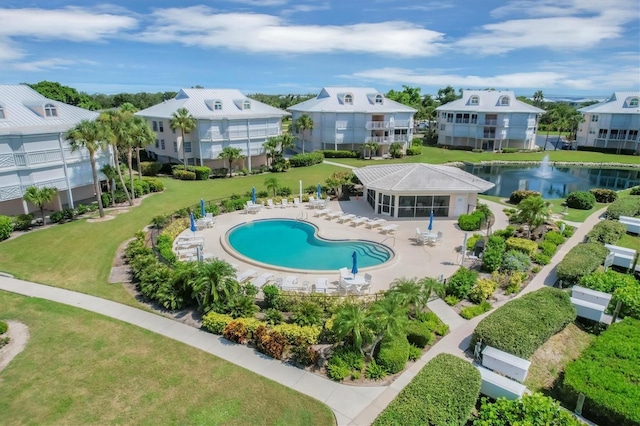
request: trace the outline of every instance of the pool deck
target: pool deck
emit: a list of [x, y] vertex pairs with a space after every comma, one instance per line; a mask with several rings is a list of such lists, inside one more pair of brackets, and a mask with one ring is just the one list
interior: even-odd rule
[[[320, 273], [312, 271], [289, 271], [284, 268], [256, 264], [247, 259], [232, 254], [226, 242], [225, 233], [231, 228], [241, 223], [263, 219], [275, 218], [302, 219], [318, 226], [320, 236], [329, 239], [359, 239], [373, 241], [387, 245], [396, 253], [394, 259], [380, 266], [360, 269], [360, 273], [369, 272], [372, 276], [371, 293], [388, 289], [393, 281], [398, 278], [449, 277], [460, 267], [461, 257], [455, 248], [463, 244], [464, 232], [457, 227], [457, 219], [443, 218], [434, 218], [432, 232], [442, 231], [443, 235], [443, 242], [433, 246], [417, 244], [415, 240], [416, 226], [425, 231], [430, 218], [415, 219], [374, 216], [372, 207], [362, 198], [353, 198], [349, 201], [330, 201], [328, 209], [370, 218], [379, 217], [386, 219], [389, 224], [398, 224], [398, 230], [393, 234], [384, 234], [380, 228], [369, 229], [363, 224], [356, 227], [350, 222], [340, 223], [336, 219], [330, 220], [325, 216], [315, 217], [312, 209], [305, 203], [298, 207], [275, 208], [262, 208], [258, 213], [247, 213], [240, 211], [217, 216], [214, 227], [195, 232], [195, 236], [204, 238], [204, 252], [237, 265], [239, 272], [252, 268], [259, 273], [270, 271], [276, 276], [297, 275], [299, 282], [309, 281], [314, 284], [317, 277], [326, 277], [329, 281], [329, 292], [333, 293], [337, 288], [339, 272]], [[508, 225], [507, 217], [502, 211], [503, 206], [489, 201], [482, 201], [490, 206], [496, 218], [493, 229], [502, 229]], [[345, 258], [343, 267], [351, 268], [351, 258]], [[194, 235], [189, 229], [180, 234], [186, 236]], [[474, 233], [468, 232], [469, 237]]]

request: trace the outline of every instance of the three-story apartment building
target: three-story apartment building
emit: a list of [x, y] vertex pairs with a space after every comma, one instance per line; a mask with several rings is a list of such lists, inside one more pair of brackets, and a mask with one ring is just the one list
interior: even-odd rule
[[416, 110], [387, 98], [374, 88], [360, 87], [324, 87], [316, 97], [290, 107], [293, 123], [304, 114], [310, 116], [314, 123], [313, 129], [304, 134], [298, 129], [294, 132], [298, 140], [298, 149], [301, 149], [302, 138], [305, 143], [305, 151], [328, 149], [361, 151], [363, 143], [374, 142], [378, 144], [378, 154], [386, 153], [390, 144], [398, 141], [405, 149], [412, 140], [414, 127], [413, 118]]
[[584, 115], [584, 120], [579, 127], [576, 137], [577, 146], [604, 148], [618, 151], [622, 150], [640, 152], [639, 138], [640, 124], [640, 92], [615, 92], [609, 99], [603, 102], [585, 107], [578, 110]]
[[436, 108], [438, 115], [437, 123], [438, 139], [438, 145], [457, 146], [462, 146], [489, 151], [500, 150], [504, 148], [534, 149], [539, 116], [545, 111], [518, 100], [512, 91], [478, 90], [464, 90], [461, 98]]
[[[48, 99], [26, 85], [0, 85], [0, 214], [13, 215], [38, 211], [38, 207], [24, 201], [22, 197], [29, 186], [54, 187], [58, 190], [58, 195], [49, 206], [44, 206], [50, 210], [59, 210], [65, 207], [74, 207], [78, 201], [94, 198], [93, 180], [88, 151], [84, 149], [73, 153], [65, 137], [66, 132], [83, 120], [92, 120], [98, 117], [97, 113]], [[110, 162], [109, 150], [96, 153], [98, 168]]]
[[[162, 162], [183, 163], [208, 166], [214, 168], [228, 166], [217, 158], [224, 148], [229, 146], [241, 149], [241, 154], [246, 156], [246, 165], [248, 169], [267, 163], [263, 145], [269, 138], [279, 136], [281, 132], [281, 122], [283, 117], [290, 114], [281, 110], [251, 99], [236, 89], [197, 89], [181, 89], [174, 98], [135, 113], [147, 119], [156, 135], [155, 145], [146, 146], [146, 151]], [[170, 123], [172, 114], [181, 108], [186, 108], [197, 121], [195, 129], [185, 135], [184, 148], [186, 158], [183, 158], [181, 130], [171, 130]]]

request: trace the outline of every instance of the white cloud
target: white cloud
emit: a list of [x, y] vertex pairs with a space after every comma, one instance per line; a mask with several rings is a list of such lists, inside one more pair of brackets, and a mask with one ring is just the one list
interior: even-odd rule
[[282, 11], [281, 15], [285, 16], [290, 15], [296, 13], [307, 13], [317, 11], [326, 10], [330, 10], [330, 5], [327, 1], [326, 3], [306, 4], [299, 4], [293, 5], [289, 8]]
[[76, 67], [79, 65], [89, 65], [93, 66], [97, 64], [97, 62], [85, 60], [72, 60], [61, 58], [48, 58], [35, 61], [15, 63], [9, 65], [10, 68], [15, 70], [27, 72], [37, 72], [49, 70], [53, 70], [68, 69], [72, 67]]
[[534, 17], [549, 17], [570, 16], [578, 14], [599, 14], [607, 10], [613, 9], [618, 10], [637, 11], [638, 8], [636, 0], [609, 0], [605, 1], [597, 0], [513, 0], [491, 11], [491, 16], [495, 18], [513, 17], [518, 15]]
[[26, 54], [25, 50], [20, 48], [14, 41], [7, 37], [0, 35], [0, 63], [10, 62], [16, 60], [23, 58]]
[[234, 50], [264, 53], [292, 53], [301, 54], [310, 53], [351, 52], [410, 57], [435, 55], [440, 52], [443, 34], [423, 28], [408, 22], [394, 21], [375, 23], [361, 23], [349, 25], [297, 25], [288, 23], [281, 17], [263, 14], [241, 13], [217, 13], [204, 5], [184, 8], [158, 9], [152, 15], [154, 22], [140, 35], [139, 40], [156, 43], [177, 43], [208, 48], [222, 47]]
[[288, 0], [227, 0], [228, 2], [244, 4], [252, 6], [262, 7], [279, 6], [288, 3]]

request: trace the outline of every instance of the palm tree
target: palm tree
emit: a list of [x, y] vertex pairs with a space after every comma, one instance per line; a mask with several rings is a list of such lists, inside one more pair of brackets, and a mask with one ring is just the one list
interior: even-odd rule
[[280, 155], [283, 155], [285, 151], [287, 148], [291, 148], [295, 146], [295, 141], [293, 137], [290, 133], [283, 133], [283, 134], [279, 136], [280, 150]]
[[533, 99], [535, 106], [540, 107], [544, 99], [544, 95], [542, 90], [537, 90], [533, 95]]
[[428, 299], [425, 295], [422, 285], [414, 278], [410, 279], [404, 277], [398, 278], [393, 281], [391, 286], [386, 295], [391, 298], [397, 299], [402, 306], [408, 309], [412, 317], [415, 317], [416, 313], [421, 311], [426, 305]]
[[369, 152], [369, 159], [373, 158], [372, 157], [373, 152], [376, 152], [379, 147], [379, 144], [373, 141], [369, 141], [364, 143], [363, 146], [365, 149], [365, 150]]
[[376, 347], [385, 337], [392, 338], [401, 334], [404, 330], [408, 321], [406, 311], [406, 307], [402, 306], [397, 298], [389, 297], [385, 297], [371, 305], [368, 312], [367, 325], [376, 332], [376, 337], [371, 348], [370, 356], [373, 357]]
[[363, 344], [369, 342], [371, 338], [371, 333], [367, 325], [367, 312], [362, 306], [353, 304], [348, 304], [339, 309], [334, 320], [333, 326], [333, 330], [339, 340], [350, 338], [354, 348], [363, 353]]
[[36, 186], [31, 186], [26, 189], [23, 199], [28, 202], [30, 202], [35, 205], [40, 209], [43, 225], [45, 224], [44, 205], [52, 201], [58, 192], [56, 188], [52, 187], [47, 187], [39, 188]]
[[130, 206], [134, 203], [124, 182], [120, 166], [119, 150], [119, 146], [126, 146], [129, 144], [132, 118], [132, 114], [118, 110], [110, 110], [102, 113], [97, 120], [103, 127], [104, 134], [108, 138], [113, 149], [113, 157], [115, 168], [117, 172], [120, 183]]
[[274, 137], [270, 137], [263, 145], [263, 148], [264, 146], [266, 152], [267, 158], [272, 158], [271, 163], [273, 163], [273, 159], [277, 152], [279, 143], [278, 138]]
[[273, 191], [274, 198], [276, 196], [276, 192], [279, 187], [279, 183], [278, 179], [274, 176], [270, 176], [266, 178], [264, 183], [268, 191]]
[[115, 167], [109, 164], [105, 164], [99, 171], [107, 178], [106, 183], [107, 181], [107, 190], [111, 193], [112, 203], [115, 198], [115, 181], [118, 177], [118, 173]]
[[218, 158], [227, 159], [229, 164], [229, 177], [232, 177], [232, 164], [234, 160], [244, 158], [241, 154], [242, 150], [240, 148], [236, 148], [229, 146], [225, 147], [219, 155]]
[[202, 311], [206, 312], [211, 309], [212, 305], [217, 302], [223, 302], [230, 299], [240, 288], [239, 284], [235, 278], [235, 270], [230, 264], [223, 260], [219, 259], [214, 259], [210, 261], [199, 263], [197, 268], [198, 272], [193, 284], [192, 291], [198, 302]]
[[105, 136], [103, 131], [103, 127], [96, 121], [92, 120], [84, 120], [79, 123], [67, 133], [66, 137], [69, 141], [71, 147], [71, 151], [75, 152], [81, 149], [86, 149], [89, 153], [90, 164], [91, 166], [94, 190], [98, 204], [100, 217], [104, 217], [104, 212], [98, 175], [95, 155], [98, 150], [106, 150], [106, 145]]
[[306, 153], [305, 152], [305, 130], [309, 130], [311, 134], [314, 127], [314, 121], [310, 116], [306, 114], [302, 114], [295, 122], [295, 126], [298, 132], [301, 133], [302, 137], [301, 142], [302, 140], [302, 154]]
[[541, 225], [547, 220], [548, 220], [551, 214], [548, 202], [544, 201], [542, 197], [538, 196], [533, 196], [531, 197], [527, 197], [518, 204], [518, 219], [527, 224], [529, 228], [528, 234], [530, 238], [532, 229]]
[[434, 294], [443, 299], [445, 295], [445, 286], [437, 280], [429, 277], [426, 277], [418, 281], [422, 288], [424, 294], [425, 306], [433, 294]]
[[[144, 118], [137, 116], [134, 117], [133, 140], [133, 146], [136, 152], [138, 179], [142, 180], [142, 175], [140, 163], [140, 149], [145, 147], [154, 143], [155, 135], [148, 123]], [[133, 182], [131, 182], [132, 187], [133, 189]]]
[[183, 107], [174, 112], [172, 115], [169, 123], [172, 130], [180, 129], [182, 138], [182, 149], [184, 168], [186, 171], [187, 167], [187, 163], [185, 147], [185, 142], [184, 138], [185, 132], [188, 133], [196, 127], [197, 123], [196, 119], [193, 117], [187, 109]]
[[389, 145], [389, 153], [395, 158], [396, 158], [400, 157], [402, 153], [402, 149], [403, 145], [399, 142], [394, 142]]

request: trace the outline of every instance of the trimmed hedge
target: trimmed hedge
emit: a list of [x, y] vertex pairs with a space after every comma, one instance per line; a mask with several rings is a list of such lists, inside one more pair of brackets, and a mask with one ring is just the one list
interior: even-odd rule
[[8, 324], [4, 321], [0, 321], [0, 336], [8, 331]]
[[473, 426], [500, 426], [523, 425], [542, 425], [565, 426], [584, 426], [584, 423], [574, 417], [571, 412], [562, 408], [558, 402], [551, 398], [540, 393], [524, 394], [520, 399], [514, 400], [508, 400], [504, 398], [500, 398], [496, 401], [490, 402], [488, 398], [481, 398], [481, 404], [477, 418], [473, 421]]
[[407, 326], [405, 331], [406, 333], [406, 337], [409, 343], [420, 348], [423, 348], [431, 344], [435, 341], [435, 335], [431, 328], [429, 324], [419, 321], [411, 321]]
[[636, 186], [631, 188], [630, 195], [640, 195], [640, 186]]
[[636, 149], [628, 149], [610, 148], [590, 146], [577, 146], [577, 150], [579, 151], [598, 152], [611, 154], [632, 155], [636, 155]]
[[515, 190], [517, 191], [513, 191], [510, 195], [509, 200], [511, 204], [518, 204], [523, 200], [530, 197], [535, 196], [541, 196], [541, 193], [539, 191], [525, 190]]
[[160, 172], [162, 168], [162, 164], [158, 162], [141, 162], [140, 165], [140, 170], [142, 175], [145, 176], [155, 176]]
[[422, 151], [422, 149], [420, 146], [416, 146], [414, 147], [408, 147], [406, 150], [406, 155], [409, 156], [421, 155]]
[[511, 301], [499, 308], [481, 321], [475, 329], [471, 339], [470, 348], [473, 349], [478, 341], [482, 340], [483, 345], [488, 345], [520, 357], [528, 359], [532, 356], [535, 350], [576, 318], [576, 311], [571, 302], [568, 294], [559, 289], [546, 287]]
[[7, 216], [1, 215], [0, 216], [0, 241], [7, 239], [8, 239], [11, 234], [13, 230], [13, 222], [11, 218]]
[[469, 362], [450, 354], [439, 354], [430, 361], [412, 380], [388, 406], [374, 422], [374, 426], [400, 425], [407, 426], [419, 426], [464, 425], [469, 417], [479, 395], [481, 383], [481, 377], [479, 371]]
[[186, 171], [182, 169], [174, 169], [172, 172], [173, 177], [180, 180], [196, 180], [196, 175], [195, 173], [190, 171]]
[[608, 219], [613, 219], [617, 220], [621, 216], [632, 216], [630, 217], [640, 216], [640, 197], [625, 197], [617, 200], [610, 205], [605, 213], [605, 217]]
[[611, 268], [606, 271], [598, 271], [582, 277], [580, 280], [580, 286], [582, 286], [594, 290], [608, 293], [612, 293], [620, 287], [640, 285], [633, 275], [620, 273], [615, 271]]
[[309, 153], [295, 155], [289, 159], [290, 167], [305, 167], [314, 165], [322, 163], [325, 158], [323, 152], [318, 151]]
[[359, 152], [355, 151], [345, 150], [325, 150], [320, 152], [323, 152], [324, 158], [359, 158], [360, 156]]
[[495, 235], [489, 236], [489, 238], [485, 247], [484, 254], [482, 259], [483, 263], [482, 266], [483, 270], [490, 272], [497, 271], [500, 267], [502, 263], [506, 245], [504, 239]]
[[460, 299], [466, 298], [470, 291], [476, 283], [478, 276], [478, 272], [461, 267], [448, 279], [446, 286], [446, 295], [452, 295]]
[[[180, 165], [174, 165], [172, 168], [172, 173], [173, 177], [183, 180], [208, 180], [212, 172], [211, 168], [204, 166], [187, 166], [186, 171], [184, 170], [184, 166]], [[191, 178], [191, 173], [193, 173], [194, 178]]]
[[464, 318], [469, 320], [488, 311], [492, 309], [491, 304], [485, 300], [478, 305], [470, 306], [466, 307], [461, 310], [460, 315]]
[[594, 194], [590, 192], [584, 191], [576, 191], [569, 194], [566, 199], [566, 205], [571, 208], [583, 210], [589, 210], [594, 207], [596, 202], [596, 198]]
[[612, 203], [619, 197], [616, 191], [610, 189], [594, 188], [589, 191], [595, 196], [596, 202], [601, 203]]
[[537, 251], [538, 247], [536, 243], [528, 239], [515, 237], [511, 237], [506, 240], [506, 250], [516, 250], [524, 253], [529, 256], [533, 256]]
[[480, 211], [475, 211], [470, 214], [461, 214], [458, 218], [458, 224], [460, 228], [465, 231], [470, 231], [479, 230], [485, 217], [484, 213]]
[[572, 248], [558, 265], [556, 270], [558, 278], [570, 284], [577, 283], [583, 276], [591, 273], [597, 269], [604, 261], [609, 251], [603, 245], [596, 243], [581, 243]]
[[618, 221], [612, 220], [604, 220], [597, 223], [586, 236], [587, 242], [591, 242], [603, 244], [615, 244], [620, 238], [626, 234], [626, 226]]
[[377, 363], [383, 367], [388, 373], [393, 374], [397, 373], [403, 370], [407, 362], [408, 362], [410, 345], [406, 337], [402, 336], [402, 337], [386, 340], [381, 343], [379, 352], [376, 358]]
[[622, 322], [612, 325], [596, 339], [594, 343], [582, 353], [580, 357], [566, 366], [563, 386], [568, 406], [575, 406], [578, 394], [583, 393], [586, 397], [583, 409], [583, 416], [600, 424], [607, 424], [623, 426], [637, 426], [640, 422], [640, 386], [638, 385], [640, 360], [640, 321], [626, 317]]

